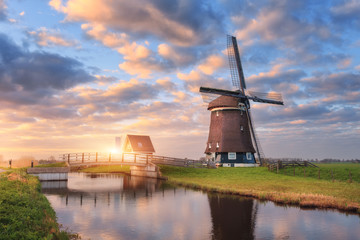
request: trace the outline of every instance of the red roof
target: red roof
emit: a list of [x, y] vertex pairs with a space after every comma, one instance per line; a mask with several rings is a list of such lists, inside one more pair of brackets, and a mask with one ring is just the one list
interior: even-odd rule
[[133, 152], [154, 153], [155, 151], [153, 145], [149, 136], [141, 135], [127, 135], [127, 139], [125, 144], [125, 150], [132, 150], [132, 152]]

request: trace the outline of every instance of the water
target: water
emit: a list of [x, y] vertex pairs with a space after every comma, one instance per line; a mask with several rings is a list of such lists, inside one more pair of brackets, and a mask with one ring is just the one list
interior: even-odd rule
[[295, 207], [276, 206], [273, 202], [262, 202], [253, 199], [213, 194], [182, 188], [176, 188], [158, 180], [117, 174], [99, 174], [69, 173], [69, 182], [42, 182], [42, 189], [56, 211], [59, 223], [73, 231], [79, 233], [83, 239], [360, 239], [360, 217], [356, 215], [348, 215], [334, 211], [305, 210]]

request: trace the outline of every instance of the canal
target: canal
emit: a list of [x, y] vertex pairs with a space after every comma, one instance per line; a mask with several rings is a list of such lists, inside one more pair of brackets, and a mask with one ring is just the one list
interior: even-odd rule
[[118, 174], [103, 174], [69, 173], [68, 182], [42, 182], [42, 190], [55, 210], [60, 224], [72, 231], [80, 234], [83, 239], [360, 239], [360, 219], [359, 215], [344, 214], [336, 211], [314, 210], [304, 210], [297, 207], [278, 206], [268, 201], [264, 202], [254, 199], [210, 193], [172, 186], [165, 182], [154, 179], [137, 177]]

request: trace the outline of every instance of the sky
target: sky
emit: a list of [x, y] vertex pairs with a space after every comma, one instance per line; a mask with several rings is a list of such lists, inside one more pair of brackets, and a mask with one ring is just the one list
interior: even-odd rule
[[360, 17], [360, 0], [293, 1], [279, 0], [269, 1], [217, 0], [213, 1], [197, 0], [117, 0], [0, 0], [0, 155], [4, 159], [27, 155], [42, 158], [63, 153], [82, 152], [109, 152], [115, 146], [115, 137], [124, 134], [150, 135], [157, 155], [198, 159], [203, 156], [208, 135], [210, 114], [199, 92], [199, 87], [204, 86], [233, 90], [226, 52], [226, 34], [234, 35], [237, 39], [248, 90], [264, 92], [274, 91], [282, 93], [285, 105], [279, 106], [257, 103], [250, 106], [259, 139], [266, 157], [330, 158], [351, 159], [360, 157]]

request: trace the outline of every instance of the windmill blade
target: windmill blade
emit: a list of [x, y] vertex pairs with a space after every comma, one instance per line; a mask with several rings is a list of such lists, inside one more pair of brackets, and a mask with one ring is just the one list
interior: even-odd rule
[[236, 91], [225, 90], [221, 89], [211, 88], [204, 87], [200, 87], [200, 90], [199, 90], [201, 93], [214, 94], [226, 96], [228, 96], [240, 98], [247, 99], [247, 97], [240, 92]]
[[231, 75], [233, 86], [238, 87], [244, 94], [244, 89], [246, 89], [245, 79], [244, 77], [240, 56], [236, 39], [234, 36], [227, 35], [227, 48], [229, 63]]
[[262, 155], [264, 155], [262, 149], [258, 140], [257, 133], [256, 135], [255, 129], [253, 124], [251, 115], [250, 110], [251, 109], [245, 108], [246, 110], [246, 114], [248, 118], [248, 121], [251, 132], [252, 139], [255, 146], [256, 150], [258, 156], [259, 164], [262, 165]]
[[255, 102], [259, 102], [273, 104], [280, 105], [284, 105], [282, 97], [283, 96], [279, 93], [272, 92], [268, 93], [264, 93], [251, 91], [246, 91], [246, 92], [248, 99], [250, 99]]

